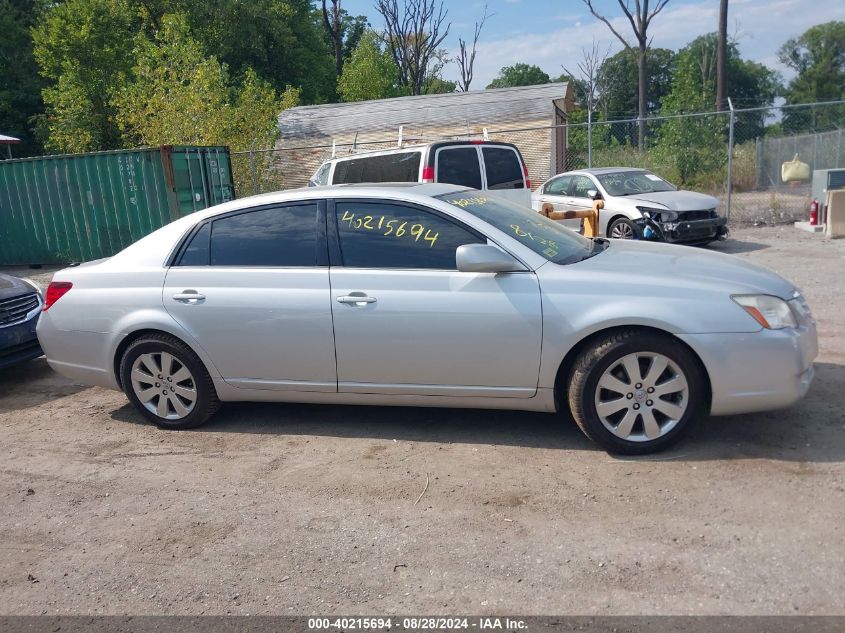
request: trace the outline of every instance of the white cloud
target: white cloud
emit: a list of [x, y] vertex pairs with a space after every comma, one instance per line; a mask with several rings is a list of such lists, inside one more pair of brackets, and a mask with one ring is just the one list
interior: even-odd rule
[[[592, 19], [581, 23], [582, 15], [550, 16], [546, 23], [561, 21], [568, 24], [545, 33], [529, 32], [512, 32], [506, 37], [479, 42], [473, 89], [483, 88], [497, 75], [500, 68], [520, 62], [538, 65], [553, 78], [562, 73], [561, 64], [573, 68], [582, 57], [581, 49], [590, 45], [594, 37], [603, 46], [611, 45], [611, 54], [619, 50], [621, 45], [604, 24]], [[776, 59], [777, 50], [786, 39], [800, 34], [812, 25], [829, 20], [845, 19], [845, 2], [837, 0], [731, 0], [729, 16], [733, 32], [738, 33], [740, 49], [744, 57], [767, 64], [783, 72]], [[716, 30], [717, 22], [717, 5], [710, 0], [691, 4], [670, 4], [652, 23], [653, 46], [678, 49], [699, 35]], [[620, 15], [610, 21], [620, 33], [627, 36], [631, 25]], [[532, 12], [531, 20], [535, 25], [543, 22]], [[457, 74], [457, 69], [449, 68], [446, 75]]]

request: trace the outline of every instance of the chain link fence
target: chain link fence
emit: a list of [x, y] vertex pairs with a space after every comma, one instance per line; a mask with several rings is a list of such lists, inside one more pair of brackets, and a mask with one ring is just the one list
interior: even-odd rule
[[[593, 167], [637, 167], [651, 170], [682, 188], [714, 195], [722, 201], [722, 211], [734, 225], [790, 223], [807, 217], [811, 193], [811, 181], [784, 183], [781, 178], [781, 165], [795, 157], [810, 166], [810, 173], [816, 169], [845, 168], [845, 101], [803, 105], [741, 109], [648, 118], [519, 127], [500, 122], [496, 127], [479, 122], [462, 121], [462, 134], [438, 134], [438, 130], [415, 130], [412, 137], [394, 129], [368, 135], [366, 139], [329, 142], [324, 138], [283, 140], [276, 147], [232, 153], [232, 160], [236, 191], [241, 196], [304, 186], [322, 162], [334, 156], [396, 147], [401, 142], [411, 144], [433, 140], [456, 140], [481, 137], [514, 143], [523, 154], [535, 187], [557, 172]], [[640, 150], [640, 131], [645, 135]]]

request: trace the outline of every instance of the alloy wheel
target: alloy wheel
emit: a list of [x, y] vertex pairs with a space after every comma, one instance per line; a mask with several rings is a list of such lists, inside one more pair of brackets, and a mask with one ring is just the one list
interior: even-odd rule
[[634, 442], [645, 442], [654, 440], [668, 434], [685, 415], [689, 401], [689, 387], [687, 379], [680, 367], [666, 355], [650, 352], [637, 352], [626, 355], [612, 363], [604, 372], [598, 381], [595, 394], [595, 408], [601, 423], [613, 434], [623, 440]]
[[179, 420], [189, 415], [194, 408], [197, 400], [196, 384], [190, 370], [174, 355], [164, 351], [140, 354], [132, 364], [131, 379], [133, 392], [145, 408], [160, 418], [170, 420]]
[[616, 222], [611, 229], [611, 238], [620, 239], [634, 239], [634, 231], [632, 226], [626, 222]]

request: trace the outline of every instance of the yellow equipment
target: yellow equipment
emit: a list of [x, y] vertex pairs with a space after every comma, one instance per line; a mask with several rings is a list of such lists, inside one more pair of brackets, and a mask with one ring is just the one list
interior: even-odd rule
[[592, 209], [588, 210], [554, 211], [554, 204], [546, 203], [542, 205], [540, 213], [553, 220], [576, 219], [580, 218], [584, 220], [584, 231], [583, 233], [585, 237], [599, 237], [599, 228], [598, 224], [599, 212], [604, 206], [603, 200], [594, 200]]

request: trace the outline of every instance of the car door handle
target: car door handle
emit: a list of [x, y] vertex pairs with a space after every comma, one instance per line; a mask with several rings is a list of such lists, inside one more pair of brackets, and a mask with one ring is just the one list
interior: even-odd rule
[[205, 300], [205, 296], [195, 291], [187, 290], [181, 293], [177, 293], [173, 295], [173, 299], [181, 302], [191, 304], [195, 304], [204, 300]]
[[370, 297], [362, 294], [360, 295], [349, 295], [339, 296], [335, 299], [340, 303], [362, 306], [368, 304], [376, 303], [377, 299], [374, 297]]

